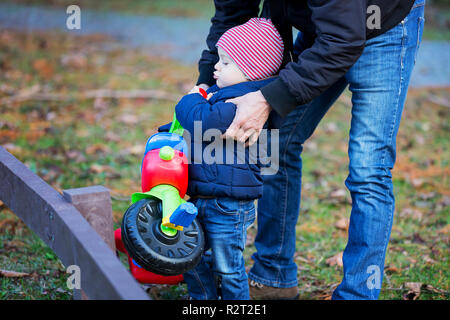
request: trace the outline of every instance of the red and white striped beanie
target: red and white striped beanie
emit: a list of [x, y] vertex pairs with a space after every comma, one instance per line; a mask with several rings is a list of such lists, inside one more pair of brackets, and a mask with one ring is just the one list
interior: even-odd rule
[[266, 78], [276, 74], [282, 62], [284, 46], [281, 36], [273, 24], [270, 19], [258, 18], [252, 18], [244, 24], [234, 27], [228, 30], [221, 36], [216, 45], [224, 50], [239, 67], [246, 77], [250, 80], [258, 80]]

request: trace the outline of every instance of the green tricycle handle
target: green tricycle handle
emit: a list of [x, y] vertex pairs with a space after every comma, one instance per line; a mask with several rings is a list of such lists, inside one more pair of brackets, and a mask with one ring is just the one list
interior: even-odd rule
[[176, 113], [174, 111], [173, 120], [171, 126], [170, 130], [169, 128], [169, 133], [173, 133], [177, 134], [181, 136], [183, 136], [184, 129], [178, 121], [176, 117]]

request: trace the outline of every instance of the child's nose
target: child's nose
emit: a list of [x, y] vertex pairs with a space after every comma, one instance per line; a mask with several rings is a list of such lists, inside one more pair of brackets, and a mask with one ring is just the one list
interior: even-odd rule
[[218, 61], [214, 66], [214, 68], [218, 71], [219, 71], [219, 67], [220, 63]]

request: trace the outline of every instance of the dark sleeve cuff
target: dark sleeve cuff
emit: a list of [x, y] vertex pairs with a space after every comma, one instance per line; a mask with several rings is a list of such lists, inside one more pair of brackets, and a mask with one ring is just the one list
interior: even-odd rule
[[171, 128], [172, 122], [171, 122], [169, 123], [168, 123], [159, 127], [158, 130], [158, 132], [169, 132], [170, 128]]
[[263, 95], [272, 108], [276, 112], [282, 117], [284, 117], [292, 111], [298, 104], [295, 97], [290, 93], [285, 85], [280, 78], [278, 78], [267, 85], [261, 88], [260, 90]]
[[211, 87], [212, 86], [216, 83], [215, 79], [213, 78], [214, 66], [215, 65], [206, 64], [203, 64], [199, 65], [199, 77], [196, 85], [205, 84], [206, 84]]

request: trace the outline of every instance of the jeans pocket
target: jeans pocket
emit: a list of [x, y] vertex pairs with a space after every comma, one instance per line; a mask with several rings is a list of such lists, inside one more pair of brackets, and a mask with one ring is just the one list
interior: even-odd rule
[[219, 197], [214, 199], [214, 203], [216, 207], [219, 211], [220, 212], [226, 215], [235, 215], [239, 214], [239, 200], [226, 197]]

